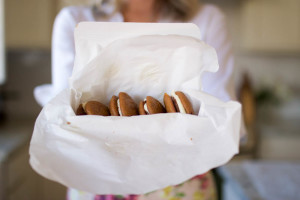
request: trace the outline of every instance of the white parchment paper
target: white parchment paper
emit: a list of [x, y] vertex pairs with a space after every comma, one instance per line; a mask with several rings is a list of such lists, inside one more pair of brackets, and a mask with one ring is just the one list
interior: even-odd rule
[[[75, 69], [70, 80], [70, 88], [63, 91], [44, 107], [37, 119], [30, 147], [30, 162], [33, 168], [41, 175], [70, 187], [97, 194], [142, 194], [168, 186], [178, 184], [196, 175], [204, 173], [211, 169], [227, 162], [238, 151], [240, 120], [240, 105], [236, 102], [223, 102], [212, 96], [201, 92], [201, 74], [205, 71], [216, 71], [218, 67], [217, 56], [214, 49], [194, 37], [178, 35], [143, 35], [139, 36], [117, 39], [105, 46], [93, 41], [93, 37], [82, 42], [82, 37], [76, 37], [76, 48], [81, 50], [81, 54], [76, 55]], [[184, 92], [192, 103], [197, 115], [171, 113], [143, 116], [123, 117], [75, 116], [74, 112], [80, 103], [93, 99], [107, 104], [112, 95], [117, 95], [121, 91], [126, 92], [132, 96], [136, 102], [150, 95], [162, 101], [164, 92], [169, 93], [173, 90], [180, 90]], [[91, 56], [91, 50], [94, 56], [88, 59], [84, 59]], [[86, 47], [90, 51], [82, 51]]]

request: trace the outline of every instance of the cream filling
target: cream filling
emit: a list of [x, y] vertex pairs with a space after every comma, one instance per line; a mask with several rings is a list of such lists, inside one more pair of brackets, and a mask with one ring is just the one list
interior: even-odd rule
[[117, 103], [118, 111], [120, 116], [123, 116], [120, 108], [120, 103], [118, 98]]
[[186, 114], [186, 112], [184, 108], [182, 103], [181, 102], [180, 97], [179, 99], [178, 95], [175, 94], [175, 91], [172, 91], [171, 96], [175, 98], [176, 101], [179, 108], [180, 113]]
[[147, 114], [149, 114], [149, 112], [147, 106], [146, 99], [143, 101], [145, 102], [144, 105], [144, 109]]
[[86, 109], [85, 109], [87, 102], [83, 103], [82, 104], [83, 109], [86, 113]]

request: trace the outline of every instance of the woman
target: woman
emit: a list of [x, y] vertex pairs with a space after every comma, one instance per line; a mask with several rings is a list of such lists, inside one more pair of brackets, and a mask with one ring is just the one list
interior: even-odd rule
[[[233, 88], [231, 80], [231, 76], [233, 68], [233, 58], [231, 52], [231, 47], [226, 30], [224, 16], [219, 9], [211, 5], [200, 4], [197, 0], [116, 0], [115, 2], [109, 1], [105, 1], [93, 7], [68, 7], [63, 9], [58, 15], [55, 21], [53, 32], [52, 49], [52, 95], [48, 95], [47, 98], [40, 97], [42, 92], [38, 89], [34, 92], [39, 103], [44, 104], [56, 94], [60, 91], [68, 86], [68, 79], [71, 75], [75, 53], [74, 50], [74, 38], [73, 34], [76, 24], [82, 21], [97, 21], [120, 22], [192, 22], [199, 26], [202, 33], [202, 40], [215, 48], [217, 52], [219, 60], [220, 68], [217, 73], [206, 73], [203, 77], [203, 83], [204, 91], [226, 101], [234, 98]], [[193, 199], [197, 200], [204, 199], [216, 199], [216, 192], [211, 172], [206, 174], [196, 177], [178, 186], [173, 186], [141, 196], [129, 195], [125, 197], [108, 195], [104, 196], [90, 194], [72, 189], [68, 190], [68, 199], [92, 199], [151, 199], [155, 200], [164, 199], [172, 200], [189, 199]]]
[[[72, 71], [75, 53], [74, 46], [74, 38], [73, 34], [75, 26], [82, 21], [136, 22], [192, 22], [199, 26], [202, 33], [202, 40], [216, 49], [219, 58], [220, 68], [217, 73], [208, 73], [204, 75], [203, 80], [204, 91], [214, 95], [226, 101], [234, 97], [234, 93], [230, 77], [233, 69], [233, 59], [231, 51], [231, 46], [226, 29], [224, 16], [219, 9], [212, 5], [201, 4], [196, 0], [116, 0], [115, 5], [109, 1], [104, 1], [101, 6], [87, 7], [66, 7], [59, 13], [55, 21], [53, 32], [52, 45], [52, 82], [54, 89], [53, 96], [68, 86], [68, 79], [71, 75]], [[46, 103], [48, 99], [42, 102]]]

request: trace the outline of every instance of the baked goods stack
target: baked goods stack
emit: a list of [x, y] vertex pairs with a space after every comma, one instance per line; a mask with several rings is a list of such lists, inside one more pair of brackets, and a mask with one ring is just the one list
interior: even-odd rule
[[172, 92], [171, 96], [165, 93], [164, 96], [164, 106], [156, 99], [151, 96], [147, 96], [142, 102], [141, 100], [138, 107], [134, 101], [127, 93], [123, 92], [119, 92], [119, 99], [117, 96], [113, 96], [111, 99], [108, 107], [98, 101], [90, 101], [80, 104], [76, 111], [76, 115], [80, 116], [81, 115], [90, 115], [113, 116], [127, 116], [144, 115], [164, 113], [174, 113], [178, 112], [184, 114], [194, 114], [193, 108], [191, 103], [183, 92], [179, 91], [175, 91], [177, 92]]

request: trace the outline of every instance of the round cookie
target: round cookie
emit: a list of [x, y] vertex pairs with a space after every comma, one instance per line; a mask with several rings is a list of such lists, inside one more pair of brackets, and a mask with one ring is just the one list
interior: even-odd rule
[[144, 108], [145, 101], [140, 101], [139, 106], [139, 114], [142, 115], [147, 115], [147, 114]]
[[132, 116], [140, 114], [138, 112], [137, 104], [133, 101], [133, 100], [128, 94], [124, 92], [120, 92], [119, 95], [120, 110], [121, 110], [123, 116]]
[[86, 113], [89, 115], [97, 115], [106, 116], [110, 116], [110, 112], [108, 108], [108, 107], [101, 103], [96, 101], [90, 101], [86, 103], [84, 108]]
[[120, 116], [120, 115], [118, 111], [118, 107], [117, 103], [118, 97], [114, 95], [113, 97], [112, 95], [112, 97], [109, 104], [109, 109], [112, 117], [113, 116]]
[[86, 113], [84, 109], [82, 104], [80, 104], [76, 111], [76, 115], [86, 115]]
[[179, 98], [186, 112], [186, 114], [194, 114], [193, 108], [190, 102], [183, 92], [179, 91], [176, 91], [175, 93]]
[[166, 93], [164, 95], [164, 102], [167, 113], [173, 113], [177, 112], [171, 97]]
[[149, 114], [153, 114], [164, 113], [166, 112], [166, 110], [162, 104], [156, 99], [150, 96], [147, 96], [146, 99], [147, 106], [149, 113]]

